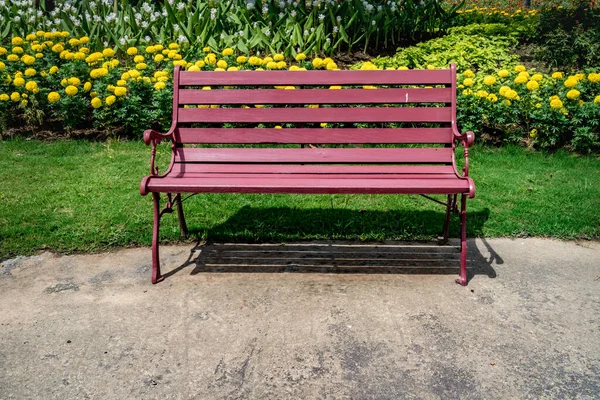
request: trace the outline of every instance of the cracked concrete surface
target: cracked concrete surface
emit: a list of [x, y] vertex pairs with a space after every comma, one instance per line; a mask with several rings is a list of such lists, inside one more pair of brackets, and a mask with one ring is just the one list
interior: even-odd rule
[[0, 270], [0, 399], [191, 399], [481, 399], [600, 398], [600, 242], [566, 242], [538, 239], [470, 240], [470, 282], [468, 288], [453, 284], [457, 268], [457, 250], [420, 243], [387, 242], [380, 245], [340, 242], [257, 245], [162, 246], [161, 256], [167, 279], [158, 285], [150, 285], [150, 249], [127, 249], [103, 254], [59, 256], [50, 253], [4, 261]]

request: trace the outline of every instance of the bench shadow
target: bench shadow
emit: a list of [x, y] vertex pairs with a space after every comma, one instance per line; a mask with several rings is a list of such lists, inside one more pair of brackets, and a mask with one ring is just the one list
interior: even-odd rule
[[[163, 275], [168, 277], [192, 266], [191, 275], [206, 273], [321, 273], [356, 274], [459, 274], [460, 241], [456, 237], [458, 233], [458, 220], [454, 216], [452, 222], [454, 227], [449, 244], [438, 245], [437, 241], [388, 241], [330, 240], [298, 241], [296, 235], [286, 240], [286, 236], [299, 231], [305, 236], [328, 235], [335, 237], [335, 232], [329, 231], [313, 221], [336, 221], [351, 220], [380, 221], [403, 220], [409, 226], [410, 222], [427, 221], [427, 227], [437, 223], [430, 233], [433, 237], [443, 226], [444, 212], [425, 211], [411, 212], [409, 216], [397, 211], [359, 211], [343, 209], [317, 209], [303, 210], [283, 208], [261, 208], [243, 207], [232, 218], [208, 231], [208, 237], [223, 242], [205, 244], [199, 241], [193, 246], [185, 262]], [[482, 253], [473, 239], [468, 239], [468, 279], [480, 274], [495, 279], [496, 273], [492, 265], [504, 262], [486, 240], [481, 238], [487, 256]], [[468, 214], [469, 233], [483, 232], [483, 225], [489, 216], [489, 209]], [[269, 226], [269, 236], [256, 235], [258, 217], [264, 225], [266, 215], [277, 216], [278, 224]], [[360, 223], [348, 225], [347, 235], [352, 236], [355, 230], [360, 235]], [[290, 229], [291, 220], [310, 222]], [[228, 232], [245, 232], [245, 234], [228, 234]]]

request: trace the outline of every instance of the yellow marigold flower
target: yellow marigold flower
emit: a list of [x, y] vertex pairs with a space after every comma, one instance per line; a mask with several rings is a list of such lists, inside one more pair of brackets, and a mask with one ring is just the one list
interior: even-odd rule
[[466, 96], [474, 94], [472, 93], [474, 92], [470, 89], [467, 89], [463, 90], [462, 94]]
[[73, 60], [75, 58], [75, 54], [71, 52], [68, 52], [68, 51], [64, 53], [64, 58], [69, 61]]
[[128, 90], [124, 87], [116, 87], [114, 90], [114, 95], [120, 97], [126, 95], [127, 91]]
[[145, 52], [149, 54], [152, 54], [156, 52], [157, 51], [155, 47], [153, 46], [148, 46], [145, 48]]
[[78, 90], [76, 86], [70, 85], [65, 88], [65, 92], [70, 96], [73, 96], [77, 94], [78, 92]]
[[297, 53], [295, 58], [298, 62], [302, 61], [306, 59], [306, 55], [303, 53]]
[[524, 83], [528, 82], [528, 78], [526, 76], [520, 75], [516, 77], [514, 81], [515, 84], [524, 84]]
[[21, 103], [23, 105], [27, 105], [28, 104], [28, 100], [22, 100]]
[[535, 90], [539, 89], [539, 83], [533, 79], [529, 81], [526, 86], [528, 90], [532, 91]]
[[28, 55], [26, 55], [21, 58], [21, 59], [24, 64], [29, 65], [33, 65], [35, 62], [36, 58], [32, 56]]
[[39, 31], [36, 31], [36, 36], [42, 38], [44, 37], [45, 31], [41, 30], [37, 30]]
[[532, 129], [530, 132], [530, 137], [533, 138], [537, 137], [538, 132], [537, 129]]
[[510, 89], [505, 93], [505, 97], [512, 100], [519, 100], [519, 98], [518, 93], [514, 90]]
[[67, 42], [73, 47], [77, 46], [82, 43], [77, 39], [76, 38], [72, 38]]
[[135, 69], [128, 71], [129, 76], [134, 79], [136, 79], [141, 76], [140, 72]]
[[40, 59], [44, 57], [43, 53], [36, 53], [35, 56], [35, 58]]
[[522, 72], [526, 71], [526, 67], [522, 65], [517, 65], [517, 67], [516, 65], [514, 69], [515, 71], [516, 72]]
[[564, 81], [564, 83], [565, 87], [570, 88], [571, 88], [577, 85], [578, 82], [576, 78], [570, 77], [568, 79]]
[[17, 92], [13, 92], [10, 97], [13, 102], [18, 102], [21, 98], [20, 94]]
[[239, 56], [236, 58], [236, 62], [240, 64], [242, 64], [246, 63], [247, 59], [247, 57], [243, 56]]
[[105, 48], [102, 52], [103, 56], [106, 57], [113, 57], [115, 54], [114, 50], [111, 48]]
[[133, 60], [134, 60], [135, 63], [139, 63], [143, 62], [145, 58], [144, 57], [143, 55], [136, 55]]
[[94, 109], [100, 108], [103, 105], [102, 100], [98, 97], [94, 97], [93, 99], [92, 97], [91, 104]]
[[542, 107], [542, 104], [540, 103], [536, 103], [535, 107], [539, 109], [540, 108]]
[[577, 90], [573, 89], [569, 91], [568, 90], [566, 97], [572, 100], [578, 99], [577, 98], [580, 96], [580, 92]]
[[108, 75], [108, 70], [105, 68], [98, 68], [90, 71], [90, 77], [94, 79], [98, 79]]
[[19, 59], [18, 55], [14, 54], [11, 54], [7, 56], [7, 60], [13, 62], [18, 61]]
[[277, 62], [277, 68], [280, 69], [284, 69], [288, 66], [287, 65], [285, 61], [281, 61]]
[[494, 94], [492, 93], [487, 96], [487, 100], [493, 103], [497, 102], [498, 101], [498, 97]]
[[32, 77], [36, 75], [36, 70], [32, 68], [29, 68], [25, 70], [24, 75], [28, 77]]
[[282, 88], [285, 90], [294, 90], [297, 88], [294, 86], [286, 86]]
[[198, 66], [194, 65], [192, 65], [192, 66], [188, 68], [188, 71], [197, 72], [195, 71], [200, 71], [200, 68]]
[[475, 96], [482, 98], [486, 98], [488, 96], [488, 92], [484, 90], [478, 90], [475, 94]]
[[81, 52], [78, 52], [74, 53], [74, 59], [82, 61], [85, 60], [86, 56], [85, 53]]
[[342, 89], [342, 86], [336, 85], [332, 86], [331, 85], [329, 89], [334, 90], [338, 90]]
[[396, 70], [396, 68], [392, 67], [386, 67], [385, 70]]
[[469, 87], [473, 86], [473, 82], [474, 83], [472, 79], [471, 78], [467, 78], [463, 80], [463, 85], [467, 87]]
[[301, 69], [297, 66], [295, 65], [291, 65], [293, 66], [290, 66], [289, 71], [298, 71]]
[[537, 82], [539, 82], [543, 80], [543, 75], [541, 73], [537, 73], [535, 74], [530, 78], [533, 80]]
[[373, 89], [377, 89], [377, 87], [372, 85], [364, 85], [363, 88], [364, 89], [372, 90]]
[[54, 44], [56, 45], [52, 46], [51, 50], [56, 53], [61, 53], [64, 49], [64, 47], [60, 43], [58, 44]]
[[509, 100], [507, 99], [503, 101], [503, 104], [507, 106], [511, 106], [512, 104], [513, 103]]
[[495, 84], [496, 82], [496, 78], [492, 76], [486, 76], [483, 81], [484, 84], [488, 86], [491, 86]]
[[338, 67], [336, 63], [332, 61], [333, 62], [331, 62], [326, 65], [326, 69], [329, 70], [334, 70], [338, 69]]
[[277, 69], [277, 63], [273, 61], [266, 63], [266, 67], [269, 69]]
[[141, 70], [145, 70], [147, 68], [147, 64], [143, 63], [137, 63], [136, 65], [136, 69]]
[[154, 61], [158, 63], [159, 62], [163, 61], [164, 60], [164, 56], [161, 54], [156, 54], [154, 57]]
[[230, 56], [234, 54], [234, 50], [231, 48], [226, 48], [222, 51], [222, 55], [225, 56]]
[[85, 44], [89, 42], [90, 40], [90, 38], [86, 36], [84, 36], [80, 38], [80, 42], [83, 44]]
[[400, 70], [409, 70], [409, 68], [405, 66], [401, 66], [396, 69]]
[[276, 63], [277, 62], [284, 60], [284, 58], [283, 54], [278, 54], [280, 53], [273, 55], [273, 59]]
[[179, 49], [179, 45], [176, 43], [170, 43], [168, 47], [170, 48], [168, 49], [175, 50]]
[[[312, 60], [312, 64], [314, 68], [321, 68], [323, 65], [323, 60], [321, 58], [317, 57]], [[363, 65], [364, 67], [364, 64]]]
[[80, 79], [76, 77], [72, 77], [67, 80], [67, 81], [70, 85], [79, 86], [81, 83]]
[[131, 56], [135, 56], [138, 52], [138, 49], [135, 47], [129, 47], [126, 52], [127, 52], [127, 54]]
[[217, 62], [216, 60], [216, 56], [210, 54], [206, 56], [204, 60], [207, 63], [205, 64], [213, 65]]
[[561, 72], [555, 72], [552, 74], [552, 78], [555, 79], [563, 79], [563, 73]]
[[16, 46], [18, 47], [13, 47], [12, 52], [16, 54], [22, 54], [24, 51], [22, 47], [20, 47]]
[[4, 55], [8, 53], [6, 52], [8, 52], [6, 48], [0, 46], [0, 55]]
[[227, 68], [228, 65], [226, 61], [224, 60], [219, 60], [217, 63], [217, 67], [220, 68], [224, 69]]
[[111, 96], [106, 97], [105, 101], [106, 105], [110, 106], [111, 105], [115, 103], [116, 99], [117, 98], [113, 95], [109, 95]]
[[38, 89], [37, 83], [34, 81], [28, 81], [25, 86], [26, 90], [33, 92], [37, 89]]
[[37, 38], [35, 34], [28, 34], [25, 39], [30, 42], [38, 40], [37, 39]]
[[281, 129], [283, 128], [279, 125], [277, 125], [273, 128], [277, 129]]
[[4, 63], [0, 61], [0, 70], [1, 72], [4, 68], [5, 70], [5, 65]]
[[211, 50], [211, 48], [207, 46], [205, 47], [201, 50], [205, 53], [209, 53]]
[[227, 67], [227, 71], [234, 72], [234, 71], [238, 71], [239, 69], [236, 67], [232, 66], [228, 68]]
[[7, 94], [3, 93], [1, 94], [0, 95], [0, 101], [6, 101], [10, 100], [10, 96]]
[[463, 72], [463, 76], [465, 76], [467, 78], [473, 78], [475, 75], [473, 71], [469, 69]]
[[15, 46], [19, 46], [23, 45], [24, 41], [22, 38], [17, 36], [12, 38], [11, 43]]
[[89, 92], [90, 91], [92, 87], [92, 83], [88, 81], [84, 83], [83, 89], [85, 92]]
[[597, 83], [600, 82], [600, 73], [590, 73], [588, 76], [588, 80], [593, 83]]
[[166, 84], [163, 82], [156, 82], [154, 86], [155, 90], [161, 90], [166, 88]]
[[555, 110], [560, 109], [563, 107], [563, 104], [561, 100], [557, 98], [550, 100], [550, 107]]
[[19, 87], [24, 85], [25, 84], [25, 80], [24, 79], [20, 77], [16, 77], [13, 81], [13, 85], [16, 87]]

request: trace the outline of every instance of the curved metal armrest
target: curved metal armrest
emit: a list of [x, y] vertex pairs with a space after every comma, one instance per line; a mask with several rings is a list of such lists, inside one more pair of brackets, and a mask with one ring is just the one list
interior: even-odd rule
[[162, 140], [167, 140], [165, 139], [173, 140], [173, 131], [171, 130], [165, 134], [162, 134], [154, 130], [150, 129], [145, 131], [144, 130], [143, 139], [143, 140], [146, 145], [150, 145], [151, 143], [155, 145], [161, 143]]
[[460, 134], [455, 127], [453, 127], [454, 139], [462, 142], [464, 150], [465, 167], [463, 169], [463, 176], [467, 177], [469, 169], [469, 162], [468, 158], [469, 154], [468, 149], [473, 145], [475, 140], [475, 136], [473, 132], [469, 131], [463, 134]]
[[[144, 131], [143, 138], [145, 145], [152, 145], [150, 164], [150, 176], [158, 176], [159, 174], [158, 167], [155, 167], [155, 162], [157, 144], [161, 144], [162, 140], [171, 140], [173, 143], [173, 130], [171, 130], [165, 134], [160, 133], [151, 129]], [[174, 146], [174, 143], [171, 145]]]

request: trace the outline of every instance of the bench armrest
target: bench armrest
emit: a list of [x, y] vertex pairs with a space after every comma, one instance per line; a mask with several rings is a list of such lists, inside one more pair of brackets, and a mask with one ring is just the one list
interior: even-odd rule
[[166, 134], [162, 134], [154, 130], [151, 129], [144, 131], [143, 140], [146, 145], [152, 145], [150, 164], [150, 176], [159, 176], [158, 167], [155, 167], [154, 162], [155, 164], [156, 151], [157, 145], [161, 143], [163, 139], [164, 140], [170, 140], [173, 142], [174, 138], [172, 129], [168, 132]]
[[145, 131], [144, 130], [143, 139], [144, 143], [147, 145], [154, 144], [158, 144], [163, 140], [170, 139], [168, 140], [173, 140], [173, 131], [171, 130], [165, 134], [162, 134], [154, 130], [150, 129]]
[[469, 131], [463, 134], [459, 133], [455, 126], [453, 126], [454, 140], [462, 143], [464, 150], [465, 167], [463, 169], [463, 176], [467, 177], [469, 169], [469, 162], [468, 158], [469, 154], [468, 149], [473, 145], [475, 140], [475, 136], [473, 132]]

